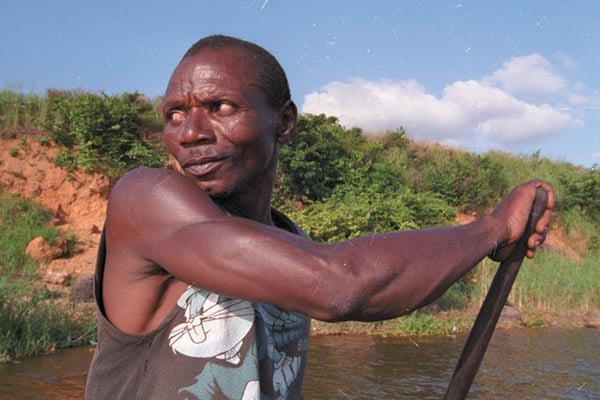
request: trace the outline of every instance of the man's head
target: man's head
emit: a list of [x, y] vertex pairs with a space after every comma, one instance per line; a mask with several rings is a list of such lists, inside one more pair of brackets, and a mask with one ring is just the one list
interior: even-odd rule
[[[288, 141], [295, 127], [297, 112], [295, 105], [288, 97], [287, 81], [281, 68], [272, 56], [263, 50], [257, 51], [258, 46], [231, 38], [212, 37], [193, 46], [182, 59], [171, 76], [165, 95], [163, 110], [165, 120], [164, 141], [169, 152], [181, 167], [182, 172], [213, 197], [244, 196], [253, 199], [260, 197], [269, 198], [274, 180], [276, 163], [280, 147]], [[266, 76], [273, 68], [281, 70], [275, 78]], [[277, 88], [281, 85], [286, 86], [282, 95]]]
[[184, 55], [183, 59], [196, 54], [206, 49], [219, 50], [217, 49], [236, 48], [242, 50], [247, 53], [249, 61], [253, 61], [259, 72], [259, 85], [264, 90], [267, 97], [267, 101], [272, 108], [278, 109], [291, 99], [290, 90], [285, 72], [274, 56], [269, 52], [263, 48], [253, 43], [229, 36], [219, 35], [213, 35], [201, 39], [191, 46]]

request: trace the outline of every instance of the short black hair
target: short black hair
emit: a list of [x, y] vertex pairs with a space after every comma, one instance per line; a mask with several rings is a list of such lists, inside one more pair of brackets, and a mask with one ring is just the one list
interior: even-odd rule
[[191, 46], [184, 55], [183, 59], [199, 53], [203, 50], [208, 49], [217, 49], [236, 48], [246, 52], [256, 64], [259, 69], [260, 86], [265, 90], [268, 104], [274, 109], [278, 109], [291, 99], [291, 96], [288, 81], [285, 72], [275, 57], [265, 49], [254, 43], [230, 36], [220, 35], [213, 35], [202, 38]]

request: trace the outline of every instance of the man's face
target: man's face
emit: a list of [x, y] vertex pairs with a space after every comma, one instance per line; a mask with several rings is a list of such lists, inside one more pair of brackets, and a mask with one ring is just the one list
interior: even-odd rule
[[242, 193], [249, 190], [260, 190], [272, 186], [279, 146], [278, 137], [283, 128], [279, 113], [267, 104], [265, 92], [258, 86], [258, 71], [256, 66], [247, 60], [248, 56], [244, 51], [235, 48], [217, 49], [207, 49], [183, 59], [174, 72], [168, 85], [163, 110], [165, 120], [164, 139], [167, 149], [180, 165], [187, 177], [212, 196], [227, 196], [233, 193]]

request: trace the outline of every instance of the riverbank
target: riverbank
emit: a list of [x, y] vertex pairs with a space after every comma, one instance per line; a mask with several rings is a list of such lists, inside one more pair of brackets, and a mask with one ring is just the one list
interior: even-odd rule
[[[8, 360], [94, 340], [93, 322], [94, 316], [89, 294], [75, 298], [73, 292], [79, 280], [90, 276], [93, 272], [100, 228], [103, 222], [108, 182], [102, 175], [68, 171], [58, 167], [52, 161], [59, 149], [50, 143], [41, 143], [30, 137], [0, 140], [0, 188], [2, 193], [15, 195], [32, 200], [48, 212], [48, 225], [39, 229], [53, 231], [51, 238], [62, 237], [68, 239], [70, 250], [48, 258], [43, 255], [37, 263], [14, 267], [15, 277], [23, 280], [17, 283], [21, 294], [12, 296], [10, 301], [3, 298], [0, 316], [3, 325], [11, 335], [15, 332], [28, 332], [28, 338], [12, 337], [5, 350], [0, 350], [0, 360]], [[500, 322], [500, 327], [563, 326], [567, 327], [600, 326], [598, 314], [600, 271], [600, 262], [596, 256], [585, 254], [585, 240], [577, 238], [577, 232], [568, 234], [562, 226], [556, 226], [550, 233], [546, 244], [533, 261], [525, 263], [511, 296], [511, 319], [508, 314]], [[485, 261], [462, 282], [461, 289], [449, 294], [453, 301], [442, 300], [440, 304], [398, 319], [372, 323], [348, 322], [331, 324], [315, 321], [312, 327], [312, 335], [329, 335], [352, 334], [391, 336], [418, 335], [449, 335], [469, 331], [497, 265], [490, 261]], [[17, 239], [9, 238], [5, 240], [17, 246], [17, 240], [25, 240], [15, 252], [22, 258], [29, 239], [41, 235], [28, 232]], [[50, 319], [56, 323], [42, 342], [34, 331], [39, 327], [48, 327]], [[473, 216], [457, 215], [457, 223], [468, 223]], [[15, 231], [14, 227], [7, 226], [9, 217], [0, 218], [7, 231]], [[17, 221], [31, 220], [31, 217], [16, 217]], [[20, 325], [10, 325], [5, 321], [20, 321]], [[462, 303], [458, 309], [447, 305]], [[12, 289], [6, 288], [3, 293], [14, 293]], [[17, 342], [24, 350], [15, 350]], [[70, 322], [61, 326], [61, 320]], [[457, 302], [456, 297], [465, 297]]]
[[[318, 321], [313, 321], [311, 327], [311, 334], [316, 336], [321, 335], [348, 335], [346, 334], [389, 336], [427, 336], [464, 334], [470, 332], [478, 312], [479, 308], [472, 306], [465, 309], [442, 312], [435, 314], [423, 313], [418, 311], [410, 315], [386, 321], [376, 322], [357, 322], [353, 321], [345, 322], [329, 323]], [[503, 312], [497, 324], [497, 329], [524, 329], [544, 327], [563, 328], [581, 328], [600, 329], [600, 311], [571, 313], [567, 315], [548, 311], [541, 316], [536, 313], [536, 319], [528, 321], [523, 319], [520, 312], [511, 306], [507, 306]]]

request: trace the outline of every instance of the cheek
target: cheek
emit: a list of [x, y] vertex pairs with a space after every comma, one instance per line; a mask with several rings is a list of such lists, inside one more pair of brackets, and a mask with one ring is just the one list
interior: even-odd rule
[[262, 124], [255, 120], [245, 120], [237, 124], [233, 124], [223, 131], [228, 133], [225, 138], [233, 146], [237, 148], [245, 160], [246, 164], [254, 159], [255, 163], [262, 163], [265, 158], [271, 158], [274, 147], [274, 131], [270, 125]]
[[269, 168], [272, 164], [276, 155], [273, 141], [267, 140], [258, 140], [252, 144], [252, 146], [248, 147], [244, 153], [245, 163], [248, 168], [259, 171]]
[[177, 148], [175, 140], [175, 135], [172, 133], [167, 132], [169, 131], [164, 131], [163, 136], [163, 143], [168, 152], [174, 155], [176, 154], [176, 150]]

